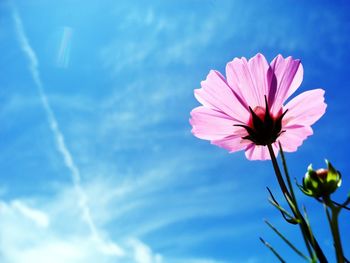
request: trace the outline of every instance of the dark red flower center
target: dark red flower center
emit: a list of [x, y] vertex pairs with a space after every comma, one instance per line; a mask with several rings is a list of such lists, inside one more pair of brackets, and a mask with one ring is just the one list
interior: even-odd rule
[[270, 113], [266, 97], [265, 95], [265, 109], [260, 106], [253, 108], [249, 107], [250, 113], [250, 117], [248, 125], [244, 125], [238, 124], [234, 126], [239, 126], [245, 128], [248, 134], [248, 135], [241, 138], [246, 139], [251, 141], [257, 145], [266, 145], [274, 143], [281, 133], [283, 133], [282, 126], [282, 119], [288, 110], [282, 113], [282, 111], [276, 116]]

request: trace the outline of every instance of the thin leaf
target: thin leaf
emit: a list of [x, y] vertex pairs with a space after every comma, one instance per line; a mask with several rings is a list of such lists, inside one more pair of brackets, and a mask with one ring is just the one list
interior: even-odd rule
[[[350, 197], [342, 204], [341, 204], [335, 201], [331, 200], [330, 201], [335, 205], [341, 208], [343, 208], [350, 211], [350, 207], [344, 206], [346, 205], [348, 205], [346, 204], [350, 202]], [[322, 199], [320, 198], [315, 198], [318, 202], [323, 203], [324, 203]]]
[[[309, 232], [311, 239], [309, 241], [313, 248], [315, 245], [315, 241], [313, 233], [311, 227], [309, 219], [307, 213], [306, 208], [307, 207], [303, 206], [304, 218], [306, 225], [307, 229]], [[312, 258], [313, 262], [317, 262], [317, 257], [313, 251], [312, 253]], [[311, 250], [308, 246], [309, 244], [307, 241], [306, 244], [310, 253], [310, 257], [311, 255]]]
[[350, 210], [350, 208], [347, 207], [347, 206], [350, 202], [350, 194], [349, 192], [347, 200], [341, 205], [340, 204], [341, 207], [346, 209], [349, 210]]
[[286, 262], [278, 253], [271, 245], [262, 238], [260, 237], [261, 242], [268, 248], [272, 251], [272, 253], [281, 261], [279, 262], [286, 263]]
[[273, 201], [274, 200], [269, 199], [269, 202], [280, 211], [283, 217], [288, 223], [293, 224], [294, 224], [294, 225], [299, 223], [299, 220], [291, 215], [282, 207], [278, 204]]
[[305, 255], [299, 250], [278, 230], [269, 222], [266, 220], [263, 221], [280, 237], [283, 241], [285, 241], [287, 245], [291, 247], [297, 254], [306, 260], [310, 262], [311, 262], [311, 259]]
[[281, 213], [283, 217], [288, 223], [295, 224], [299, 223], [299, 221], [294, 217], [287, 212], [284, 208], [280, 206], [276, 199], [274, 197], [270, 189], [267, 186], [267, 189], [270, 195], [269, 202], [278, 209]]

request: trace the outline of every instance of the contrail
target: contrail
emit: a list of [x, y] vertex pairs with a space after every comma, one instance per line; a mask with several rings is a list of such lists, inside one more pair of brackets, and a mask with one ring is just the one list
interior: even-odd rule
[[66, 145], [64, 137], [60, 129], [57, 121], [44, 90], [43, 84], [40, 76], [38, 59], [27, 38], [20, 16], [14, 7], [12, 14], [14, 20], [16, 32], [20, 46], [23, 52], [28, 59], [29, 63], [29, 69], [35, 83], [49, 123], [51, 130], [56, 141], [57, 150], [59, 151], [64, 160], [64, 163], [70, 171], [75, 190], [78, 196], [78, 203], [81, 210], [83, 219], [89, 227], [92, 237], [100, 247], [102, 251], [108, 254], [112, 254], [118, 256], [122, 256], [124, 253], [120, 247], [113, 243], [106, 243], [101, 237], [94, 221], [92, 217], [90, 209], [87, 202], [87, 197], [80, 183], [81, 179], [80, 172], [74, 161], [71, 153]]

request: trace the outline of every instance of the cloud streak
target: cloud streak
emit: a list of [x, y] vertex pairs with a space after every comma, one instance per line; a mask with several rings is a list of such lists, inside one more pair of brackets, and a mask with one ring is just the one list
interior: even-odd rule
[[55, 216], [55, 209], [64, 208], [63, 212], [65, 217], [69, 217], [72, 212], [70, 208], [71, 204], [59, 198], [55, 199], [43, 200], [46, 208], [42, 209], [32, 208], [42, 205], [40, 200], [30, 201], [31, 206], [27, 206], [28, 200], [23, 200], [17, 199], [10, 202], [0, 201], [0, 207], [1, 213], [0, 222], [1, 228], [0, 251], [0, 261], [6, 263], [10, 263], [14, 262], [19, 263], [33, 262], [40, 263], [48, 262], [57, 263], [63, 262], [68, 263], [84, 263], [89, 262], [112, 263], [121, 261], [124, 263], [161, 263], [162, 257], [158, 254], [153, 254], [152, 250], [145, 244], [135, 238], [130, 238], [121, 243], [122, 249], [127, 253], [122, 258], [118, 259], [113, 255], [108, 254], [96, 245], [96, 241], [90, 236], [81, 235], [78, 231], [80, 220], [75, 219], [71, 221], [68, 232], [65, 226], [60, 225], [61, 220]]
[[21, 48], [29, 63], [29, 68], [35, 84], [50, 126], [52, 132], [56, 142], [57, 149], [64, 160], [64, 163], [69, 170], [70, 171], [75, 190], [78, 196], [78, 204], [81, 211], [82, 217], [89, 229], [93, 238], [96, 242], [96, 243], [105, 253], [117, 256], [121, 256], [125, 253], [120, 247], [113, 243], [105, 241], [101, 236], [97, 227], [93, 219], [91, 211], [87, 201], [87, 197], [81, 185], [81, 178], [79, 169], [75, 163], [72, 155], [65, 142], [64, 136], [61, 131], [55, 116], [45, 92], [43, 84], [40, 75], [38, 58], [30, 44], [25, 32], [21, 19], [16, 9], [13, 7], [12, 15], [18, 40]]

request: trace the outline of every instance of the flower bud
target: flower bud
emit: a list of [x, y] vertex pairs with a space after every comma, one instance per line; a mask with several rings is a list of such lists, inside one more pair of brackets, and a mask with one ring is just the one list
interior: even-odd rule
[[312, 196], [317, 198], [321, 197], [328, 196], [334, 192], [341, 184], [341, 176], [340, 172], [335, 169], [327, 159], [326, 161], [327, 169], [322, 168], [317, 170], [313, 170], [312, 165], [310, 164], [303, 180], [303, 185], [298, 187], [307, 195]]

